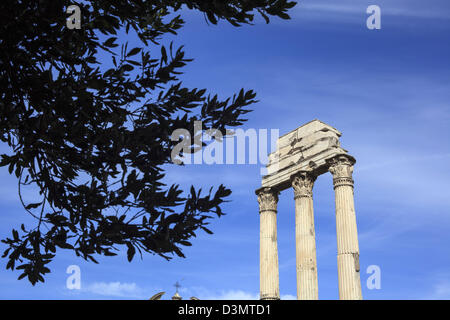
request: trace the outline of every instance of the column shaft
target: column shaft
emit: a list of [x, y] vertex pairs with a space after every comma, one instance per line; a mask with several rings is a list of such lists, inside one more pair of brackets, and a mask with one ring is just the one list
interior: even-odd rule
[[279, 287], [278, 251], [277, 246], [277, 227], [276, 208], [278, 200], [278, 193], [269, 188], [265, 188], [257, 191], [260, 208], [260, 298], [263, 300], [276, 300], [280, 298]]
[[333, 181], [335, 193], [336, 215], [336, 227], [338, 258], [337, 256], [339, 287], [339, 296], [341, 300], [358, 300], [362, 299], [360, 276], [359, 251], [355, 210], [354, 205], [353, 184], [352, 175], [354, 159], [346, 156], [335, 157], [331, 163], [330, 171], [333, 175]]
[[292, 179], [292, 184], [295, 196], [295, 215], [296, 237], [296, 258], [297, 280], [297, 299], [302, 300], [318, 300], [318, 285], [317, 270], [316, 249], [312, 190], [315, 177], [307, 173], [301, 173], [296, 175]]

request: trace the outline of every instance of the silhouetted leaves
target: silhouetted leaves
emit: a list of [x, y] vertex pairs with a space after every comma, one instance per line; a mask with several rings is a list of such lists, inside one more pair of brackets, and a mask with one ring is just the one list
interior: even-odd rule
[[[97, 263], [96, 256], [114, 256], [119, 249], [127, 249], [127, 258], [130, 262], [137, 253], [148, 252], [169, 259], [174, 255], [184, 257], [181, 247], [192, 245], [189, 241], [198, 229], [213, 233], [206, 227], [210, 218], [223, 215], [221, 205], [232, 191], [221, 185], [205, 194], [193, 187], [186, 193], [176, 184], [168, 186], [164, 183], [164, 168], [171, 163], [171, 152], [176, 142], [171, 141], [170, 136], [175, 129], [186, 128], [193, 133], [194, 121], [202, 120], [204, 131], [213, 128], [221, 130], [243, 124], [249, 105], [256, 101], [254, 91], [242, 89], [231, 98], [223, 99], [202, 89], [184, 87], [179, 77], [184, 66], [192, 60], [186, 57], [183, 47], [159, 45], [164, 34], [176, 34], [185, 22], [176, 13], [184, 4], [187, 8], [201, 11], [213, 25], [224, 19], [233, 25], [250, 24], [255, 10], [268, 22], [269, 16], [288, 17], [286, 13], [295, 3], [284, 0], [248, 1], [239, 0], [231, 1], [84, 1], [80, 3], [82, 19], [81, 30], [71, 30], [66, 27], [66, 8], [73, 3], [67, 0], [18, 1], [4, 0], [0, 2], [0, 140], [11, 148], [9, 154], [2, 154], [0, 164], [19, 179], [19, 196], [25, 210], [37, 220], [37, 226], [27, 229], [23, 224], [2, 242], [8, 246], [1, 257], [9, 259], [5, 268], [22, 270], [18, 279], [26, 278], [33, 284], [42, 281], [58, 249], [72, 250], [78, 257]], [[143, 46], [128, 50], [128, 43], [121, 41], [118, 31], [137, 34]], [[39, 191], [40, 200], [26, 204], [21, 192], [30, 185]]]
[[126, 243], [128, 248], [127, 252], [127, 256], [128, 260], [129, 261], [131, 262], [134, 256], [136, 251], [133, 245], [129, 242]]

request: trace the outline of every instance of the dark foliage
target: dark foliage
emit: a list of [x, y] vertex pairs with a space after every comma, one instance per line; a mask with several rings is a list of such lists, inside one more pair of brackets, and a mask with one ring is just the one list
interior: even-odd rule
[[[22, 225], [19, 231], [12, 229], [12, 237], [2, 240], [8, 247], [2, 256], [8, 258], [7, 269], [22, 269], [19, 279], [27, 277], [32, 284], [44, 280], [43, 275], [51, 271], [46, 266], [54, 257], [58, 248], [73, 250], [77, 256], [96, 262], [95, 255], [114, 256], [121, 246], [126, 247], [130, 262], [137, 251], [156, 254], [168, 259], [174, 254], [183, 257], [181, 246], [191, 246], [189, 241], [199, 229], [212, 233], [206, 227], [211, 214], [222, 216], [221, 205], [231, 191], [222, 185], [204, 195], [193, 187], [184, 196], [178, 185], [166, 186], [163, 182], [164, 175], [163, 166], [171, 163], [171, 151], [175, 143], [170, 140], [171, 133], [178, 128], [193, 129], [193, 121], [202, 120], [204, 129], [215, 128], [222, 130], [242, 124], [249, 105], [255, 102], [255, 92], [242, 90], [231, 98], [221, 100], [215, 95], [207, 94], [205, 89], [186, 89], [179, 80], [180, 70], [188, 61], [182, 48], [165, 47], [159, 43], [163, 35], [169, 33], [175, 34], [185, 23], [178, 13], [191, 9], [201, 11], [211, 24], [224, 20], [236, 26], [253, 22], [253, 13], [259, 13], [268, 23], [270, 15], [288, 19], [287, 10], [296, 4], [285, 0], [183, 1], [106, 0], [78, 1], [46, 0], [1, 0], [0, 8], [0, 140], [10, 147], [10, 153], [1, 155], [0, 164], [17, 176], [21, 201], [21, 190], [29, 185], [37, 186], [41, 199], [38, 203], [22, 203], [26, 211], [36, 219], [36, 226], [31, 229]], [[81, 7], [81, 30], [66, 28], [66, 8], [73, 3]], [[142, 47], [128, 48], [127, 43], [118, 43], [118, 32], [137, 33]], [[108, 57], [111, 68], [104, 70], [105, 60], [98, 61], [99, 52]]]

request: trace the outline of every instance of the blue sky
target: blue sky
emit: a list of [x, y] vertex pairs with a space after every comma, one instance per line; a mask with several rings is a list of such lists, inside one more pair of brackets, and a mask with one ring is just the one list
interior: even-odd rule
[[[190, 12], [185, 15], [186, 25], [174, 40], [177, 45], [185, 45], [187, 56], [196, 59], [186, 67], [182, 78], [187, 86], [206, 88], [222, 97], [231, 95], [242, 87], [256, 90], [259, 101], [244, 128], [279, 129], [282, 135], [316, 117], [342, 131], [341, 145], [357, 159], [354, 172], [356, 209], [361, 257], [361, 278], [364, 299], [450, 299], [450, 185], [450, 58], [450, 2], [442, 0], [419, 1], [413, 0], [403, 1], [305, 0], [291, 11], [292, 21], [273, 20], [268, 26], [258, 18], [256, 25], [234, 28], [222, 22], [217, 26], [207, 26], [202, 15]], [[32, 286], [27, 282], [15, 280], [20, 273], [5, 270], [6, 259], [0, 260], [0, 299], [145, 299], [160, 291], [167, 291], [166, 298], [173, 294], [175, 281], [181, 281], [181, 295], [187, 298], [194, 295], [202, 299], [243, 298], [251, 299], [259, 297], [259, 220], [257, 199], [253, 192], [261, 184], [260, 165], [192, 165], [169, 168], [166, 182], [209, 187], [223, 183], [234, 191], [224, 209], [227, 215], [212, 221], [213, 235], [201, 234], [185, 252], [187, 259], [174, 258], [170, 263], [150, 254], [129, 264], [124, 251], [116, 258], [101, 258], [99, 265], [84, 262], [71, 253], [62, 251], [51, 265], [52, 273], [47, 276], [46, 283]], [[338, 299], [334, 202], [331, 174], [318, 177], [314, 189], [314, 202], [320, 299]], [[294, 213], [293, 191], [287, 190], [280, 195], [278, 210], [278, 238], [281, 297], [288, 299], [296, 296]], [[31, 219], [24, 213], [17, 195], [17, 181], [2, 167], [0, 173], [0, 237], [9, 236], [10, 230]], [[382, 30], [367, 30], [365, 9], [372, 4], [381, 6]], [[82, 290], [66, 289], [66, 270], [69, 265], [78, 265], [81, 270]], [[367, 269], [371, 264], [381, 267], [381, 290], [371, 290], [366, 287]]]

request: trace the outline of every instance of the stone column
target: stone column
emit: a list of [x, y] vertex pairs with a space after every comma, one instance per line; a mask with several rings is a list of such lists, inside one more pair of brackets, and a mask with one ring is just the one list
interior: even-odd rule
[[277, 221], [276, 216], [277, 212], [278, 192], [270, 188], [261, 188], [256, 191], [258, 198], [260, 213], [260, 300], [276, 300], [280, 299], [279, 282], [278, 255], [277, 242]]
[[297, 281], [297, 300], [318, 300], [318, 284], [317, 271], [316, 248], [312, 191], [316, 176], [306, 172], [300, 172], [294, 175], [291, 179], [292, 186], [294, 190], [295, 208], [296, 244], [296, 259]]
[[339, 296], [341, 300], [358, 300], [362, 299], [360, 276], [359, 251], [357, 232], [356, 218], [354, 206], [353, 181], [352, 177], [353, 167], [355, 160], [353, 157], [346, 155], [341, 155], [329, 160], [329, 170], [332, 174], [335, 193], [337, 246], [338, 254], [337, 260], [338, 264]]

